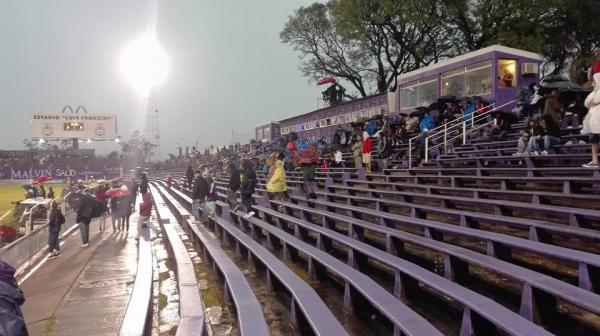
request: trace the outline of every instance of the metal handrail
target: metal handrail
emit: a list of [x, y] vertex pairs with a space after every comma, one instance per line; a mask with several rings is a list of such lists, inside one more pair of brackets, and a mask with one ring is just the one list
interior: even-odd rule
[[[425, 150], [424, 161], [428, 163], [429, 147], [429, 140], [443, 132], [444, 142], [435, 146], [431, 147], [431, 149], [435, 148], [443, 144], [445, 149], [444, 150], [446, 153], [447, 149], [447, 143], [454, 140], [462, 134], [463, 140], [462, 142], [464, 146], [466, 143], [467, 127], [467, 123], [468, 122], [464, 121], [461, 123], [462, 127], [462, 132], [458, 136], [453, 138], [449, 140], [447, 138], [447, 128], [444, 128], [444, 130], [426, 137], [425, 140]], [[516, 102], [516, 99], [496, 107], [494, 103], [484, 108], [488, 108], [490, 106], [495, 106], [490, 110], [480, 114], [476, 114], [477, 111], [471, 114], [470, 131], [476, 130], [482, 127], [486, 126], [492, 122], [489, 122], [475, 128], [476, 118], [478, 122], [479, 121], [502, 108]], [[409, 160], [409, 168], [411, 167], [411, 163]]]
[[[428, 130], [428, 132], [432, 132], [439, 129], [444, 128], [444, 134], [446, 137], [447, 129], [464, 124], [460, 121], [468, 117], [465, 115], [460, 116], [460, 117], [442, 125], [436, 127], [431, 130]], [[412, 168], [412, 141], [420, 137], [422, 133], [409, 139], [409, 169]], [[482, 111], [491, 107], [493, 110], [493, 106], [495, 106], [495, 102], [476, 110], [471, 114], [470, 114], [472, 123], [473, 119], [478, 112]], [[437, 132], [437, 133], [433, 135], [436, 135], [442, 132]]]

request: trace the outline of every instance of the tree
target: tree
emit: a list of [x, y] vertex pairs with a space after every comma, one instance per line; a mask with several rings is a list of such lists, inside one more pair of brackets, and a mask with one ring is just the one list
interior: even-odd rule
[[330, 75], [349, 81], [363, 97], [374, 92], [385, 93], [390, 86], [395, 86], [398, 75], [454, 55], [454, 44], [444, 22], [439, 14], [441, 3], [437, 0], [331, 0], [326, 4], [316, 3], [308, 7], [301, 7], [290, 17], [280, 35], [283, 43], [291, 44], [299, 54], [301, 62], [300, 69], [303, 75], [314, 80], [325, 75]]
[[128, 140], [120, 142], [122, 154], [123, 154], [124, 158], [137, 164], [138, 163], [149, 162], [154, 154], [154, 150], [157, 146], [146, 139], [142, 136], [140, 132], [136, 130], [132, 134]]
[[300, 63], [300, 70], [305, 77], [315, 81], [324, 76], [329, 75], [349, 81], [362, 96], [366, 96], [369, 90], [364, 78], [367, 77], [370, 63], [367, 54], [356, 41], [341, 35], [338, 31], [332, 11], [332, 1], [326, 4], [315, 3], [308, 7], [301, 7], [294, 12], [280, 33], [280, 37], [283, 43], [290, 44], [299, 55]]
[[[574, 70], [579, 66], [589, 66], [594, 58], [593, 52], [600, 51], [600, 25], [594, 23], [600, 15], [600, 6], [597, 0], [562, 0], [557, 9], [557, 15], [558, 19], [548, 26], [545, 33], [544, 55], [554, 67], [553, 73], [559, 73], [565, 70]], [[568, 63], [572, 65], [570, 69], [567, 69]]]

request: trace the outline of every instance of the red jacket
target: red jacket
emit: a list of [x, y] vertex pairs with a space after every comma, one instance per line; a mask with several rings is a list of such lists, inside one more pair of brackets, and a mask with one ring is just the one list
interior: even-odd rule
[[373, 147], [371, 138], [369, 137], [367, 137], [363, 142], [362, 150], [363, 154], [369, 154], [373, 151]]
[[143, 194], [143, 201], [140, 206], [140, 216], [149, 216], [151, 215], [152, 205], [152, 198], [149, 192]]

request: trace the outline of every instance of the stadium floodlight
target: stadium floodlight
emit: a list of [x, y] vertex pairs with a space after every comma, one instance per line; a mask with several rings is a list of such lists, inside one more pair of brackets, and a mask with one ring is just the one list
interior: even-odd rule
[[167, 75], [169, 66], [168, 59], [166, 53], [157, 40], [155, 34], [150, 32], [144, 34], [125, 45], [121, 52], [120, 63], [120, 70], [126, 81], [144, 98], [148, 95], [149, 91], [163, 81]]

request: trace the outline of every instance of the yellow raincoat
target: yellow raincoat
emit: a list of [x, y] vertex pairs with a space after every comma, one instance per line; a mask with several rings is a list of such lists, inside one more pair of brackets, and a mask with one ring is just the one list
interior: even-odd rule
[[282, 192], [287, 191], [286, 176], [284, 168], [283, 169], [284, 163], [280, 160], [275, 161], [275, 168], [274, 172], [272, 176], [268, 182], [266, 187], [268, 192], [273, 193]]

